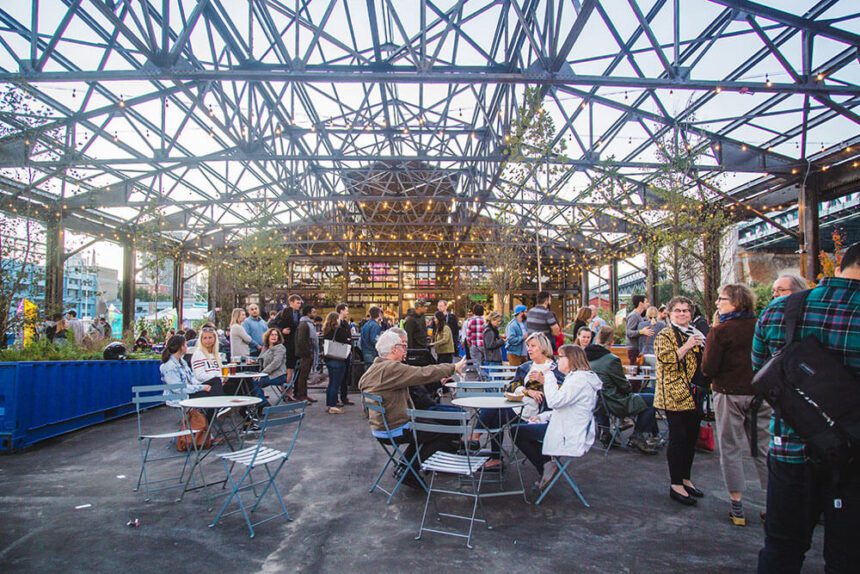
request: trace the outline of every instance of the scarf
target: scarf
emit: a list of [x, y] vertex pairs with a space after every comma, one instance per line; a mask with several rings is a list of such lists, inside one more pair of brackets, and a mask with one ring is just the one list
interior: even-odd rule
[[670, 320], [670, 325], [688, 337], [695, 336], [703, 337], [701, 338], [705, 340], [705, 335], [700, 331], [694, 327], [690, 324], [686, 327], [682, 327], [671, 321]]
[[753, 319], [757, 317], [754, 314], [747, 311], [735, 311], [725, 314], [719, 314], [719, 320], [720, 324], [731, 320], [738, 319]]

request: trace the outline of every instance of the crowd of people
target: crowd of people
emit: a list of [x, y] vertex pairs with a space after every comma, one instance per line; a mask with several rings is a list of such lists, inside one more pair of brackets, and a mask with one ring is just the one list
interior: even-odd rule
[[[308, 395], [307, 382], [313, 366], [322, 363], [327, 371], [326, 412], [340, 415], [349, 404], [348, 375], [357, 362], [364, 365], [358, 388], [382, 397], [388, 426], [371, 410], [371, 433], [380, 441], [394, 440], [406, 445], [407, 461], [416, 450], [424, 459], [436, 451], [463, 448], [444, 435], [410, 432], [407, 408], [457, 409], [439, 401], [441, 382], [467, 368], [467, 357], [477, 370], [506, 361], [517, 369], [506, 391], [521, 396], [522, 409], [482, 409], [477, 420], [487, 429], [498, 429], [509, 423], [518, 425], [515, 444], [541, 477], [535, 487], [544, 488], [558, 467], [547, 463], [553, 457], [579, 457], [597, 441], [612, 449], [611, 417], [621, 421], [621, 430], [632, 428], [627, 445], [644, 455], [656, 455], [665, 445], [670, 499], [691, 508], [707, 494], [693, 482], [695, 452], [705, 411], [712, 409], [722, 475], [729, 500], [728, 519], [732, 525], [746, 526], [744, 459], [751, 455], [760, 487], [766, 491], [767, 509], [760, 513], [767, 537], [759, 558], [760, 572], [798, 572], [820, 514], [824, 515], [827, 566], [850, 564], [858, 549], [850, 543], [858, 526], [856, 503], [860, 488], [860, 459], [852, 459], [848, 467], [834, 470], [813, 458], [801, 438], [760, 399], [752, 383], [755, 373], [786, 344], [785, 299], [809, 288], [802, 278], [785, 275], [774, 280], [771, 304], [757, 317], [754, 292], [740, 283], [720, 287], [713, 321], [708, 321], [689, 298], [677, 295], [658, 308], [643, 295], [634, 295], [624, 325], [627, 364], [653, 368], [656, 385], [637, 388], [626, 375], [622, 357], [612, 351], [617, 331], [591, 307], [581, 308], [566, 339], [546, 292], [538, 293], [535, 306], [517, 305], [505, 326], [501, 314], [476, 303], [462, 323], [443, 299], [429, 315], [430, 302], [419, 300], [397, 327], [375, 306], [357, 326], [351, 319], [348, 305], [338, 304], [317, 329], [317, 309], [293, 294], [284, 308], [265, 322], [257, 305], [232, 311], [229, 332], [231, 357], [257, 356], [266, 375], [253, 391], [263, 398], [265, 385], [293, 383], [289, 400], [317, 401]], [[826, 277], [808, 293], [798, 325], [798, 337], [813, 336], [857, 376], [860, 372], [860, 249], [859, 243], [846, 250], [836, 277]], [[203, 327], [189, 366], [181, 359], [187, 351], [185, 336], [171, 336], [164, 350], [162, 372], [165, 382], [183, 382], [191, 397], [224, 392], [218, 334], [212, 325]], [[502, 464], [499, 440], [490, 440], [490, 467]], [[410, 473], [403, 484], [421, 486]], [[659, 430], [658, 419], [666, 420], [667, 433]], [[328, 349], [349, 348], [347, 357]]]

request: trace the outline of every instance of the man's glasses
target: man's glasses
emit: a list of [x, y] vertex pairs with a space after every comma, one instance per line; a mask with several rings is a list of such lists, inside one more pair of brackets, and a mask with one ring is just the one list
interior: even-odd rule
[[718, 296], [716, 300], [717, 302], [724, 301], [730, 301], [730, 298], [721, 296], [719, 298]]
[[775, 296], [776, 294], [789, 293], [790, 289], [782, 287], [777, 287], [772, 289], [772, 292]]

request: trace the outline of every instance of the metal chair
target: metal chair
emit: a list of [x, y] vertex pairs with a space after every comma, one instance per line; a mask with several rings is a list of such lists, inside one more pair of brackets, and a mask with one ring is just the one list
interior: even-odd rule
[[[551, 463], [556, 465], [557, 471], [555, 475], [545, 487], [538, 498], [535, 503], [536, 506], [540, 504], [559, 479], [563, 476], [571, 487], [579, 499], [586, 508], [591, 508], [575, 481], [570, 475], [567, 470], [574, 457], [567, 457], [567, 460], [562, 464], [559, 457], [551, 457]], [[589, 421], [586, 431], [586, 435], [589, 431], [593, 421]]]
[[[480, 491], [485, 465], [489, 458], [480, 456], [471, 456], [468, 450], [462, 455], [438, 451], [425, 460], [421, 460], [419, 448], [419, 459], [422, 471], [432, 473], [419, 531], [415, 539], [419, 541], [424, 531], [445, 535], [466, 538], [466, 547], [472, 549], [471, 538], [475, 522], [484, 522], [490, 528], [485, 519], [476, 518], [478, 508], [481, 504]], [[474, 499], [470, 516], [437, 512], [437, 516], [466, 520], [470, 521], [467, 534], [425, 527], [427, 513], [433, 493], [467, 497]], [[416, 445], [418, 441], [417, 432], [427, 432], [457, 435], [462, 438], [467, 435], [471, 428], [467, 421], [467, 414], [462, 412], [416, 410], [408, 409]], [[438, 473], [453, 474], [463, 481], [459, 484], [471, 484], [471, 492], [456, 490], [434, 488]], [[462, 480], [465, 476], [469, 481]]]
[[457, 398], [465, 398], [479, 396], [502, 396], [507, 383], [492, 381], [463, 381], [457, 383]]
[[[382, 406], [383, 402], [381, 396], [369, 393], [361, 392], [363, 409], [367, 418], [370, 410], [380, 414], [387, 438], [373, 437], [381, 446], [385, 452], [387, 457], [386, 463], [377, 475], [368, 492], [372, 493], [377, 489], [388, 495], [387, 504], [389, 504], [409, 474], [413, 475], [418, 481], [422, 488], [427, 492], [427, 486], [420, 475], [415, 469], [413, 465], [418, 456], [417, 449], [412, 458], [408, 460], [399, 443], [391, 435], [391, 429], [386, 418], [386, 409]], [[383, 487], [380, 483], [386, 472], [393, 463], [396, 469], [403, 469], [397, 476], [395, 484], [390, 491]]]
[[604, 457], [608, 456], [610, 450], [618, 440], [618, 446], [623, 447], [620, 440], [622, 432], [622, 418], [615, 415], [610, 411], [603, 395], [602, 391], [598, 391], [598, 405], [595, 410], [595, 414], [604, 414], [610, 422], [608, 426], [598, 424], [598, 432], [597, 441], [600, 442], [600, 437], [603, 431], [609, 433], [610, 439], [607, 445], [600, 447], [604, 452]]
[[[133, 399], [137, 417], [137, 437], [141, 463], [141, 467], [137, 483], [133, 491], [138, 492], [142, 485], [146, 496], [145, 501], [150, 501], [150, 494], [159, 491], [184, 486], [184, 475], [193, 449], [189, 448], [183, 453], [177, 453], [174, 447], [177, 437], [192, 437], [197, 431], [187, 429], [156, 433], [144, 432], [144, 426], [142, 411], [156, 404], [161, 404], [168, 400], [177, 401], [187, 398], [184, 384], [168, 384], [137, 386], [132, 387]], [[175, 459], [183, 459], [183, 466], [180, 474], [177, 478], [172, 477], [155, 480], [150, 480], [147, 471], [147, 464]], [[151, 458], [150, 455], [153, 440], [158, 441], [166, 441], [165, 448], [172, 448], [172, 454]], [[150, 488], [150, 484], [166, 483], [174, 481], [174, 483], [156, 488]], [[177, 419], [176, 429], [181, 425], [181, 411]]]
[[[233, 452], [222, 453], [217, 455], [222, 461], [231, 490], [216, 516], [209, 526], [214, 527], [223, 516], [241, 512], [250, 531], [250, 538], [254, 537], [254, 527], [282, 516], [291, 521], [291, 519], [275, 481], [294, 449], [305, 413], [306, 401], [291, 404], [264, 408], [264, 416], [260, 423], [260, 434], [256, 445]], [[256, 522], [251, 522], [248, 510], [241, 497], [241, 491], [253, 490], [255, 498], [249, 512], [255, 512], [261, 501], [270, 490], [274, 493], [280, 506], [281, 512]], [[269, 428], [294, 426], [292, 436], [285, 451], [274, 449], [263, 444]], [[253, 481], [252, 470], [263, 466], [267, 476], [263, 480]], [[245, 468], [238, 480], [234, 479], [232, 471], [235, 464]], [[235, 497], [239, 509], [224, 513]], [[263, 485], [261, 492], [257, 493], [257, 487]]]
[[483, 372], [483, 380], [487, 381], [508, 383], [514, 379], [518, 367], [510, 365], [483, 365], [481, 368]]

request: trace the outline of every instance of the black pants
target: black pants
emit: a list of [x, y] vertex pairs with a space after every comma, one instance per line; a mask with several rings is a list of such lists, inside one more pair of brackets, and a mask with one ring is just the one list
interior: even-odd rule
[[438, 353], [437, 356], [437, 363], [441, 364], [453, 363], [454, 353]]
[[669, 429], [669, 440], [667, 448], [667, 458], [670, 474], [670, 482], [674, 485], [682, 485], [684, 480], [689, 480], [698, 436], [700, 421], [699, 412], [695, 410], [681, 411], [667, 411], [666, 416]]
[[758, 570], [760, 574], [778, 573], [783, 574], [799, 573], [811, 542], [812, 534], [822, 512], [824, 513], [824, 546], [825, 572], [856, 572], [860, 561], [860, 460], [835, 475], [830, 468], [814, 463], [795, 464], [777, 461], [771, 456], [768, 461], [767, 515], [765, 525], [765, 546], [759, 553]]
[[[203, 383], [211, 386], [210, 391], [200, 391], [189, 395], [189, 398], [197, 398], [215, 396], [220, 396], [224, 395], [224, 392], [221, 378], [215, 377]], [[208, 420], [211, 420], [217, 409], [202, 409]]]
[[303, 400], [308, 398], [308, 391], [307, 386], [310, 373], [313, 366], [313, 356], [307, 357], [299, 358], [296, 365], [294, 373], [294, 395], [296, 399]]

